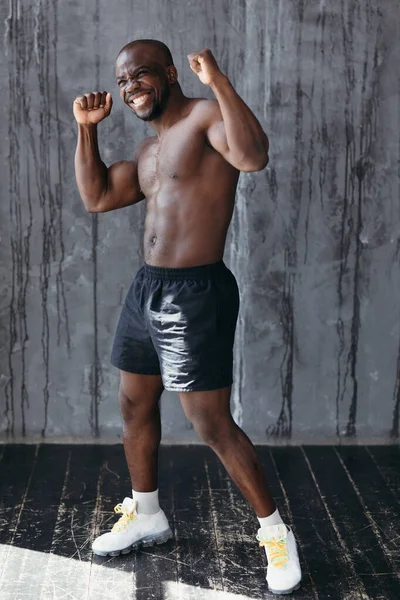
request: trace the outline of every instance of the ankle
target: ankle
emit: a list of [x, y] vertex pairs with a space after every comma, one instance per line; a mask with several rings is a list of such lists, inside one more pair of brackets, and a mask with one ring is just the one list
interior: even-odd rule
[[138, 514], [149, 514], [149, 515], [157, 513], [160, 509], [158, 493], [159, 493], [158, 488], [156, 490], [149, 492], [138, 492], [132, 489], [132, 497], [137, 503], [137, 510]]
[[276, 509], [272, 514], [266, 517], [257, 517], [258, 520], [260, 524], [260, 527], [267, 526], [276, 525], [282, 523], [283, 523], [283, 521], [279, 513], [278, 509]]

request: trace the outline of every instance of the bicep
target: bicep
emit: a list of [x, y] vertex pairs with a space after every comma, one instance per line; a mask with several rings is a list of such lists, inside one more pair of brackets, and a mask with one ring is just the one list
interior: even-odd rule
[[226, 161], [234, 167], [238, 168], [237, 163], [234, 156], [230, 150], [227, 139], [225, 125], [219, 105], [216, 101], [210, 101], [212, 102], [208, 105], [209, 109], [207, 116], [206, 135], [207, 139], [212, 147], [223, 156]]
[[137, 203], [145, 197], [141, 191], [138, 178], [138, 166], [136, 160], [129, 161], [124, 160], [115, 162], [108, 168], [107, 175], [107, 187], [99, 203], [98, 212], [106, 212], [131, 205]]
[[212, 118], [211, 123], [207, 124], [206, 133], [207, 138], [211, 146], [225, 158], [229, 163], [229, 156], [230, 152], [227, 140], [225, 125], [220, 110], [215, 108], [212, 114]]
[[[213, 101], [209, 101], [205, 115], [206, 128], [205, 126], [207, 139], [213, 148], [222, 155], [224, 159], [236, 169], [242, 171], [252, 171], [261, 169], [252, 167], [253, 161], [249, 162], [246, 147], [240, 144], [240, 138], [237, 133], [235, 136], [239, 141], [235, 139], [234, 152], [230, 150], [227, 138], [225, 125], [220, 108], [217, 102]], [[267, 136], [264, 133], [262, 137], [258, 138], [258, 134], [254, 135], [252, 154], [259, 153], [263, 158], [268, 152], [269, 144]], [[249, 163], [252, 168], [247, 168]]]

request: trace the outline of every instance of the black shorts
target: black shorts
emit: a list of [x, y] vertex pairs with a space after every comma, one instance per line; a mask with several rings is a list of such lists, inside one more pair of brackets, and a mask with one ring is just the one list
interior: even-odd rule
[[162, 376], [164, 388], [171, 391], [203, 391], [223, 388], [232, 384], [234, 337], [239, 308], [239, 292], [235, 277], [222, 261], [212, 264], [186, 268], [164, 268], [145, 265], [139, 270], [130, 287], [119, 319], [112, 351], [111, 362], [116, 368], [133, 373]]

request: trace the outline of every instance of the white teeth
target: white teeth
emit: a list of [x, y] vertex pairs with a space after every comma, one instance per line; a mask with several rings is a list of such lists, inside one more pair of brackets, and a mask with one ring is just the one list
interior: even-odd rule
[[134, 99], [133, 102], [135, 106], [140, 106], [143, 104], [144, 104], [148, 97], [149, 93], [146, 94]]

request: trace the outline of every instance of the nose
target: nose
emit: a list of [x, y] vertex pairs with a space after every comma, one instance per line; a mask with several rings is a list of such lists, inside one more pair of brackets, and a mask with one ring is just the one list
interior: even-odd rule
[[136, 80], [128, 79], [126, 84], [125, 89], [127, 93], [133, 93], [138, 87], [138, 83]]

